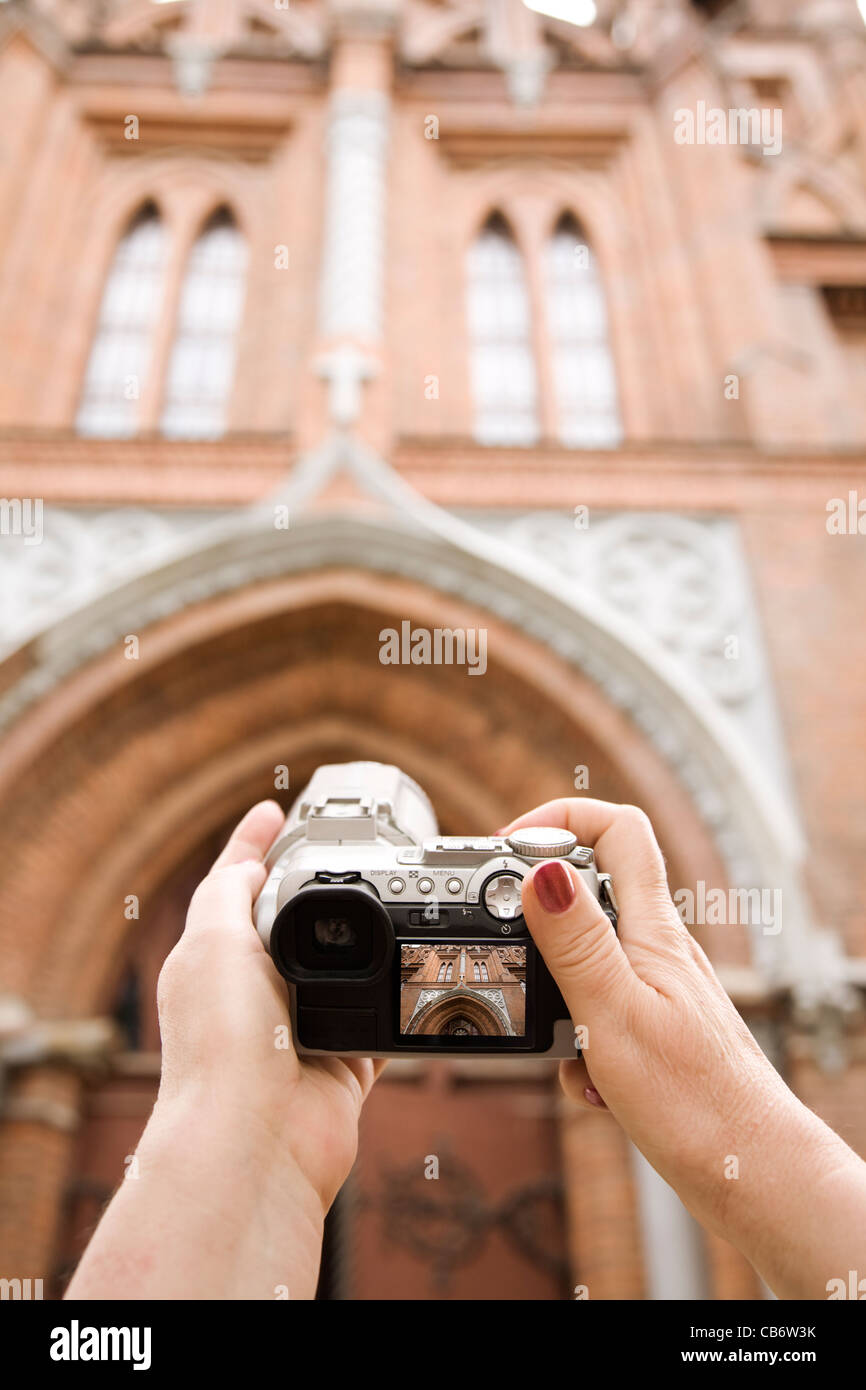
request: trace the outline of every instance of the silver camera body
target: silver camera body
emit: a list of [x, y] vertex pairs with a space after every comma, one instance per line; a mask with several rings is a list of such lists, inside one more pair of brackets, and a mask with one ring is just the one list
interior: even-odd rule
[[615, 926], [616, 908], [609, 876], [597, 873], [592, 850], [577, 844], [574, 835], [557, 827], [531, 828], [507, 836], [439, 836], [434, 810], [421, 788], [397, 767], [367, 761], [320, 766], [292, 807], [266, 858], [269, 874], [255, 907], [256, 928], [289, 987], [295, 1044], [300, 1054], [392, 1057], [441, 1055], [575, 1057], [575, 1030], [557, 988], [534, 945], [522, 914], [520, 892], [522, 879], [541, 859], [559, 857], [574, 865]]

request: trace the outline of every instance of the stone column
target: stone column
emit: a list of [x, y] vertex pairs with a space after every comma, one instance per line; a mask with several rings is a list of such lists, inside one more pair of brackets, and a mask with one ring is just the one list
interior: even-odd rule
[[[312, 370], [327, 383], [324, 423], [319, 409], [306, 428], [321, 437], [322, 428], [358, 429], [377, 449], [387, 444], [388, 429], [381, 387], [376, 384], [381, 372], [384, 339], [388, 148], [393, 34], [397, 16], [396, 0], [332, 0], [334, 31], [326, 131], [326, 167], [316, 349]], [[360, 389], [347, 393], [347, 374]], [[355, 402], [347, 413], [347, 401]]]
[[634, 1300], [644, 1298], [644, 1272], [634, 1184], [629, 1164], [629, 1145], [625, 1135], [610, 1115], [589, 1113], [562, 1099], [560, 1127], [568, 1243], [575, 1296], [594, 1300]]
[[54, 1253], [65, 1185], [73, 1158], [76, 1132], [80, 1124], [81, 1084], [78, 1076], [54, 1065], [41, 1065], [27, 1069], [7, 1085], [3, 1121], [0, 1127], [0, 1277], [41, 1280], [47, 1297], [54, 1272]]
[[630, 1156], [637, 1197], [648, 1298], [655, 1301], [686, 1300], [701, 1300], [709, 1297], [709, 1284], [701, 1229], [680, 1201], [676, 1193], [655, 1171], [639, 1151], [630, 1145]]

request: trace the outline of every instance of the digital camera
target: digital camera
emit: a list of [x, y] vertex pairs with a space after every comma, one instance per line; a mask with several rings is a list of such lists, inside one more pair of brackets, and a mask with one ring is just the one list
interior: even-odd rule
[[256, 904], [256, 929], [289, 987], [295, 1044], [299, 1053], [384, 1057], [438, 1055], [575, 1057], [575, 1033], [562, 997], [533, 942], [522, 914], [521, 881], [543, 859], [559, 857], [574, 865], [615, 926], [616, 906], [609, 876], [597, 872], [592, 850], [577, 844], [574, 834], [556, 827], [527, 828], [506, 836], [439, 836], [433, 807], [420, 787], [397, 767], [368, 762], [321, 766], [295, 802], [267, 856], [268, 877]]

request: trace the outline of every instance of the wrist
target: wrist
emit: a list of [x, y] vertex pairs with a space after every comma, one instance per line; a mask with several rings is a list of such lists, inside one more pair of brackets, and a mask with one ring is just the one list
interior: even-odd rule
[[238, 1199], [250, 1199], [264, 1188], [276, 1187], [278, 1196], [295, 1201], [322, 1223], [328, 1207], [315, 1183], [299, 1161], [287, 1119], [288, 1103], [284, 1095], [282, 1107], [249, 1104], [248, 1098], [231, 1097], [225, 1090], [190, 1088], [170, 1098], [159, 1095], [137, 1151], [150, 1161], [158, 1161], [178, 1174], [206, 1174], [211, 1183], [223, 1182], [233, 1187]]
[[862, 1198], [866, 1200], [865, 1168], [850, 1148], [789, 1090], [775, 1071], [759, 1088], [730, 1108], [718, 1129], [713, 1155], [678, 1189], [686, 1205], [702, 1224], [740, 1250], [776, 1295], [782, 1298], [823, 1298], [827, 1280], [847, 1269], [849, 1229], [837, 1220], [840, 1207], [835, 1193], [850, 1182], [860, 1183]]
[[124, 1297], [147, 1299], [306, 1299], [315, 1297], [325, 1213], [321, 1199], [287, 1148], [279, 1146], [277, 1130], [238, 1107], [186, 1088], [182, 1094], [159, 1097], [137, 1149], [136, 1160], [112, 1201], [70, 1287], [69, 1296], [89, 1298]]

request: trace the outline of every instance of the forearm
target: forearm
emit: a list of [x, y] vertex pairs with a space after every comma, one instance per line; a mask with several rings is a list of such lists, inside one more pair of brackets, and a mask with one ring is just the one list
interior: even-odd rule
[[275, 1134], [252, 1129], [248, 1112], [219, 1111], [191, 1101], [158, 1102], [142, 1137], [131, 1172], [115, 1194], [70, 1283], [67, 1298], [190, 1299], [306, 1299], [314, 1297], [319, 1267], [324, 1215], [320, 1199]]
[[784, 1098], [770, 1108], [763, 1123], [747, 1125], [715, 1160], [715, 1170], [726, 1172], [714, 1194], [705, 1183], [693, 1184], [686, 1201], [701, 1221], [740, 1249], [771, 1289], [780, 1298], [827, 1299], [832, 1280], [847, 1280], [852, 1269], [866, 1275], [866, 1165], [841, 1139], [787, 1090]]

